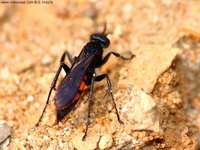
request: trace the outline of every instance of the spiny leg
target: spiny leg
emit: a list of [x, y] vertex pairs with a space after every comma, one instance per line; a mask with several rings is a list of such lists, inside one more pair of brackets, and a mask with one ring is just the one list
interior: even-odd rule
[[109, 52], [103, 59], [98, 66], [99, 67], [105, 64], [108, 60], [111, 55], [112, 54], [117, 57], [119, 57], [124, 60], [128, 60], [133, 58], [135, 55], [131, 55], [131, 57], [129, 58], [125, 58], [127, 57], [122, 56], [118, 53], [114, 52]]
[[119, 123], [122, 124], [123, 123], [120, 118], [116, 104], [114, 98], [112, 91], [112, 87], [111, 82], [108, 75], [107, 74], [103, 74], [98, 76], [95, 78], [95, 82], [96, 80], [97, 82], [103, 80], [105, 77], [107, 79], [107, 83], [109, 91], [111, 95], [113, 104], [116, 112], [117, 118]]
[[88, 101], [88, 114], [86, 126], [85, 133], [82, 139], [82, 140], [86, 140], [85, 139], [87, 135], [88, 129], [90, 122], [89, 118], [90, 120], [90, 108], [92, 97], [93, 92], [94, 88], [94, 83], [96, 74], [95, 73], [94, 71], [91, 81], [91, 82], [89, 94], [87, 101]]
[[45, 106], [39, 119], [37, 123], [36, 122], [36, 126], [39, 126], [39, 124], [45, 112], [47, 106], [49, 102], [50, 97], [53, 89], [55, 90], [56, 84], [57, 81], [62, 68], [65, 70], [65, 71], [67, 75], [70, 71], [70, 68], [65, 64], [64, 63], [65, 58], [66, 54], [64, 53], [61, 58], [60, 63], [61, 63], [57, 72], [51, 85], [47, 99]]

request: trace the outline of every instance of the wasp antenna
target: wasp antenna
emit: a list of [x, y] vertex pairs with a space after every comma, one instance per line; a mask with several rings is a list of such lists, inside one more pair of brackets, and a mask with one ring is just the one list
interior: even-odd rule
[[104, 28], [102, 34], [103, 35], [107, 36], [106, 32], [105, 34], [107, 27], [107, 23], [105, 21], [104, 26]]
[[107, 25], [106, 21], [104, 24], [104, 28], [102, 34], [103, 35], [107, 37], [108, 34], [112, 34], [112, 32], [111, 31], [106, 33]]
[[105, 34], [103, 34], [107, 37], [108, 34], [112, 34], [111, 30], [110, 32], [109, 32]]

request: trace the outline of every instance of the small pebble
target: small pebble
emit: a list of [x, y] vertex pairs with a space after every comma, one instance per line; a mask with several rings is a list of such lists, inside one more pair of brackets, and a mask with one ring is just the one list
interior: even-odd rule
[[51, 59], [53, 58], [49, 56], [45, 56], [42, 60], [42, 64], [46, 65], [51, 63], [53, 59]]
[[102, 150], [107, 150], [112, 146], [113, 142], [112, 136], [108, 134], [106, 134], [102, 136], [101, 139], [99, 143], [99, 149]]
[[97, 144], [99, 140], [100, 136], [97, 134], [93, 135], [89, 135], [89, 132], [84, 142], [82, 139], [83, 135], [83, 133], [81, 134], [79, 134], [72, 139], [71, 141], [76, 149], [79, 150], [87, 150], [85, 149], [90, 150], [95, 150], [97, 148]]
[[34, 101], [35, 98], [33, 96], [29, 96], [29, 98], [28, 96], [26, 100], [30, 102], [33, 101]]

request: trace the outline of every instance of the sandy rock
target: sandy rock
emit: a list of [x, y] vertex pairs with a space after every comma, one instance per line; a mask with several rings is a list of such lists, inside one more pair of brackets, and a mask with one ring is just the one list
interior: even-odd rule
[[168, 129], [164, 132], [167, 133], [163, 136], [169, 136], [168, 138], [164, 138], [167, 140], [165, 141], [166, 147], [173, 147], [175, 149], [181, 149], [190, 150], [194, 150], [198, 149], [197, 142], [197, 138], [193, 133], [189, 131], [187, 127], [186, 128], [179, 130], [181, 129], [177, 130], [172, 129]]
[[102, 136], [99, 143], [99, 149], [102, 150], [107, 150], [108, 149], [112, 146], [113, 142], [112, 136], [108, 134], [106, 134]]
[[5, 12], [5, 7], [1, 6], [0, 7], [0, 18], [1, 20], [4, 16]]
[[[163, 73], [171, 66], [172, 62], [179, 51], [180, 50], [176, 48], [172, 48], [168, 46], [154, 45], [147, 45], [141, 47], [133, 53], [137, 56], [131, 60], [133, 61], [127, 64], [129, 65], [126, 67], [130, 69], [122, 69], [120, 72], [120, 79], [119, 84], [120, 86], [125, 85], [131, 84], [136, 85], [141, 88], [144, 89], [145, 92], [150, 93], [153, 89], [156, 82], [159, 76]], [[125, 75], [124, 72], [128, 72]]]
[[8, 144], [9, 145], [11, 141], [10, 138], [7, 138], [5, 141], [0, 144], [0, 149], [2, 150], [8, 148]]
[[84, 134], [83, 133], [81, 134], [76, 135], [78, 136], [73, 137], [71, 141], [74, 146], [77, 150], [87, 150], [85, 149], [89, 150], [93, 150], [97, 148], [97, 144], [99, 140], [100, 136], [100, 135], [97, 134], [89, 135], [89, 133], [85, 140], [84, 142], [82, 139], [82, 138]]
[[200, 27], [199, 29], [200, 22], [196, 22], [196, 20], [194, 19], [189, 19], [185, 21], [184, 20], [182, 27], [182, 31], [186, 33], [199, 38], [200, 36]]
[[5, 141], [7, 137], [11, 135], [11, 131], [10, 127], [8, 127], [5, 123], [1, 123], [3, 124], [0, 124], [0, 143], [4, 141], [4, 139]]
[[1, 123], [0, 126], [0, 149], [3, 148], [4, 148], [10, 143], [10, 139], [7, 137], [11, 136], [11, 131], [10, 127], [5, 124], [6, 123]]
[[159, 113], [155, 102], [153, 98], [149, 95], [147, 94], [139, 88], [132, 86], [133, 87], [129, 87], [129, 91], [126, 95], [128, 96], [122, 99], [127, 99], [125, 100], [120, 100], [123, 101], [123, 106], [121, 114], [122, 114], [121, 117], [125, 124], [125, 130], [129, 132], [131, 132], [134, 130], [150, 130], [154, 132], [157, 132], [162, 133], [162, 129], [160, 125], [159, 117]]
[[12, 6], [6, 5], [0, 5], [0, 22], [4, 22], [7, 16], [11, 14], [9, 13], [12, 13], [14, 9], [13, 8]]

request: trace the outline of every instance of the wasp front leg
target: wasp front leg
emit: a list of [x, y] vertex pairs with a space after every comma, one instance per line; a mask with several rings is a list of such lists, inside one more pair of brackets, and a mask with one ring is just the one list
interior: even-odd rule
[[112, 53], [114, 56], [115, 56], [120, 58], [124, 60], [128, 60], [132, 59], [135, 55], [132, 54], [130, 58], [125, 58], [127, 57], [122, 56], [118, 53], [114, 52], [109, 52], [103, 59], [98, 66], [99, 67], [105, 64], [108, 60]]

